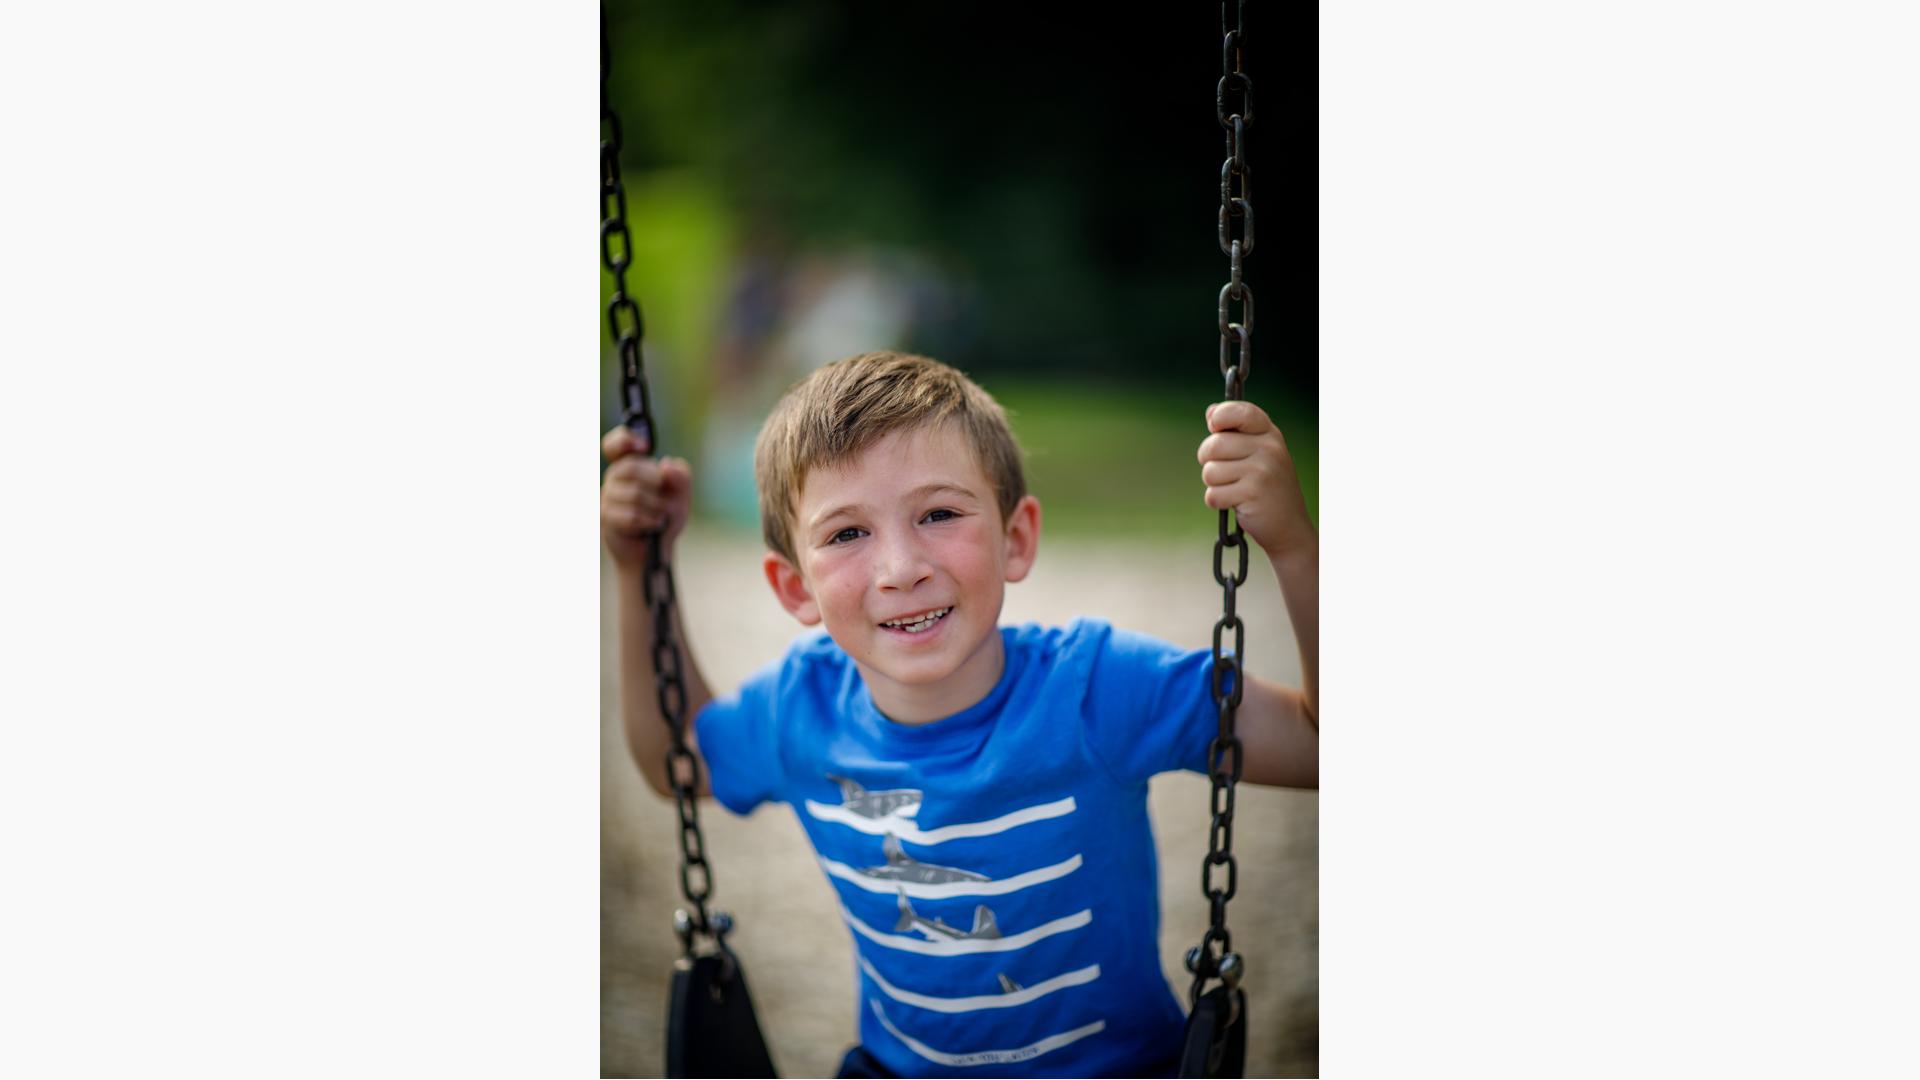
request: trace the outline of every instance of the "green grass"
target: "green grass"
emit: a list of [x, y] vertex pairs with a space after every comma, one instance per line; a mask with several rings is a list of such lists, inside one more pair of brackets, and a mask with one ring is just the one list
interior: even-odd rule
[[[1214, 536], [1218, 516], [1204, 506], [1196, 452], [1205, 435], [1204, 408], [1217, 398], [1217, 386], [1203, 376], [1180, 386], [1102, 386], [1095, 380], [1060, 382], [987, 377], [982, 380], [1009, 412], [1015, 433], [1027, 454], [1028, 487], [1041, 499], [1046, 532], [1059, 535], [1170, 538]], [[1317, 522], [1317, 430], [1312, 402], [1266, 399], [1252, 398], [1270, 413], [1286, 434], [1311, 514]]]

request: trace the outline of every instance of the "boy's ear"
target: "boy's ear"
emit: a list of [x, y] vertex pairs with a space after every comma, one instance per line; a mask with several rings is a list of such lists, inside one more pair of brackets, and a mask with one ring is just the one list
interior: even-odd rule
[[1041, 524], [1041, 507], [1036, 497], [1030, 494], [1023, 497], [1010, 514], [1007, 523], [1005, 580], [1010, 583], [1021, 581], [1028, 575], [1036, 558]]
[[768, 582], [780, 604], [803, 625], [810, 626], [820, 623], [821, 619], [818, 606], [800, 573], [790, 560], [778, 553], [769, 551], [763, 559], [763, 569]]

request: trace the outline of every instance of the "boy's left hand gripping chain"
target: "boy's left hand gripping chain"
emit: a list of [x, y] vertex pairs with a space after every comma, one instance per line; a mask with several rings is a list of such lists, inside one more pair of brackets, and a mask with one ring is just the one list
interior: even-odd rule
[[[664, 526], [652, 535], [643, 586], [655, 628], [652, 654], [659, 710], [673, 734], [665, 762], [680, 821], [681, 891], [689, 907], [675, 912], [675, 925], [686, 956], [693, 956], [696, 935], [706, 935], [722, 946], [732, 920], [723, 912], [709, 913], [707, 902], [712, 890], [712, 873], [705, 854], [696, 798], [700, 780], [699, 761], [687, 745], [685, 735], [687, 695], [681, 665], [682, 651], [675, 632], [675, 593], [670, 564], [663, 548]], [[641, 360], [642, 317], [637, 303], [628, 295], [624, 275], [631, 262], [631, 238], [625, 220], [625, 201], [619, 163], [622, 141], [620, 123], [606, 96], [610, 53], [602, 30], [602, 213], [601, 243], [604, 265], [613, 278], [614, 291], [607, 307], [608, 328], [622, 364], [623, 421], [649, 453], [658, 453], [658, 435]]]

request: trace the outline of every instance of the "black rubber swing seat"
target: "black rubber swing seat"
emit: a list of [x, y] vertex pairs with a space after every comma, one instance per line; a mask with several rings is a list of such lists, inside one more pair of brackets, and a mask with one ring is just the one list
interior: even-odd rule
[[723, 946], [718, 953], [677, 961], [672, 979], [667, 1036], [667, 1076], [671, 1078], [771, 1078], [776, 1076], [750, 997], [744, 972], [735, 956]]
[[1178, 1076], [1185, 1078], [1212, 1077], [1243, 1077], [1245, 1068], [1246, 1016], [1245, 994], [1243, 990], [1220, 985], [1203, 994], [1189, 1016]]

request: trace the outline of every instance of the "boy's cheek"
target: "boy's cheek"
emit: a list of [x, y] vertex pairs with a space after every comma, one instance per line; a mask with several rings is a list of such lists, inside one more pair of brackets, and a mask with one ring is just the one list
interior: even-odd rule
[[847, 587], [844, 582], [823, 579], [819, 582], [817, 598], [824, 618], [829, 624], [837, 626], [860, 616], [859, 591]]

